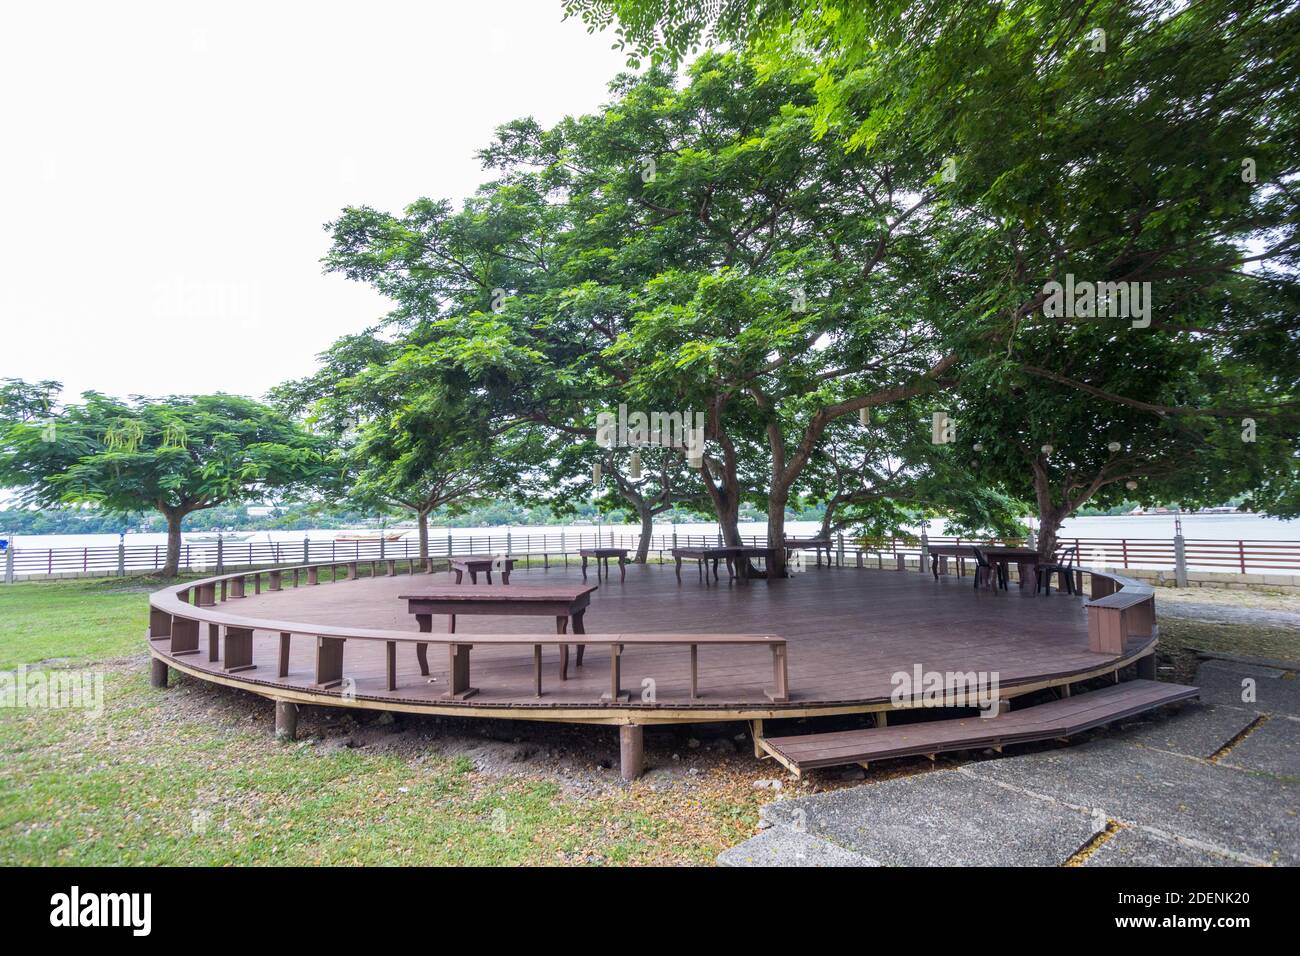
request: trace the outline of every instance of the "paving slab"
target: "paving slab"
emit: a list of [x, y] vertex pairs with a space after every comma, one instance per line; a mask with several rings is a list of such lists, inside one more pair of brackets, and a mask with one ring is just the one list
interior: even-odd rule
[[1221, 758], [1220, 763], [1249, 770], [1300, 780], [1300, 719], [1275, 714], [1243, 739]]
[[[1204, 661], [1198, 668], [1195, 683], [1201, 690], [1201, 699], [1206, 702], [1248, 708], [1270, 713], [1282, 713], [1300, 717], [1300, 682], [1295, 673], [1274, 668], [1220, 660]], [[1255, 701], [1243, 701], [1243, 681], [1248, 678], [1254, 680]]]
[[1238, 769], [1104, 738], [1085, 743], [1007, 759], [982, 761], [964, 766], [959, 772], [1049, 796], [1070, 805], [1101, 808], [1110, 818], [1159, 830], [1263, 861], [1300, 865], [1300, 785], [1277, 777], [1261, 777]]
[[773, 826], [744, 842], [723, 852], [717, 859], [718, 865], [730, 867], [836, 867], [879, 866], [879, 863], [859, 853], [838, 846], [817, 836], [780, 826]]
[[1116, 833], [1098, 847], [1083, 863], [1083, 867], [1127, 867], [1131, 866], [1150, 867], [1184, 866], [1193, 867], [1222, 866], [1244, 866], [1243, 862], [1198, 848], [1189, 846], [1142, 829], [1125, 827]]
[[1055, 866], [1065, 861], [1098, 832], [1092, 813], [1010, 790], [955, 770], [940, 770], [779, 802], [765, 808], [765, 817], [779, 827], [803, 830], [887, 865], [940, 865]]
[[1098, 736], [1200, 758], [1209, 758], [1258, 718], [1260, 714], [1248, 708], [1188, 702], [1176, 710], [1166, 708], [1107, 731]]

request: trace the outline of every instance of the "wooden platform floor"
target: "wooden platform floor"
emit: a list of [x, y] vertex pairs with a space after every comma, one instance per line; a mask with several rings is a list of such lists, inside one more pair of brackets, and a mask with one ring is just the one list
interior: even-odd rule
[[[631, 565], [625, 583], [601, 578], [586, 616], [586, 633], [649, 632], [754, 632], [783, 634], [789, 641], [790, 703], [776, 706], [763, 697], [772, 675], [771, 652], [763, 647], [699, 647], [699, 700], [689, 699], [689, 653], [686, 647], [628, 647], [623, 656], [622, 686], [632, 698], [616, 710], [693, 711], [702, 720], [886, 703], [893, 689], [892, 674], [921, 666], [925, 671], [996, 671], [1003, 687], [1054, 680], [1103, 668], [1116, 658], [1088, 651], [1086, 619], [1081, 598], [1054, 592], [1050, 597], [1017, 591], [973, 591], [970, 577], [935, 580], [927, 573], [816, 567], [786, 580], [739, 582], [699, 583], [696, 570], [688, 564], [678, 585], [671, 565]], [[446, 647], [430, 645], [431, 678], [420, 676], [413, 647], [398, 647], [398, 690], [384, 689], [384, 644], [355, 640], [346, 644], [344, 674], [354, 679], [358, 699], [465, 709], [510, 707], [525, 711], [611, 708], [599, 700], [609, 685], [609, 651], [600, 646], [588, 646], [583, 667], [558, 680], [558, 648], [544, 649], [544, 697], [533, 696], [531, 647], [475, 647], [472, 658], [472, 683], [480, 693], [464, 703], [439, 699], [448, 685]], [[396, 596], [453, 580], [443, 573], [343, 581], [232, 600], [221, 606], [240, 616], [417, 631], [416, 623]], [[339, 691], [318, 692], [314, 684], [314, 641], [308, 635], [294, 635], [288, 679], [277, 679], [278, 634], [258, 631], [254, 643], [255, 670], [221, 677], [266, 692], [278, 687], [338, 697]], [[469, 638], [475, 633], [555, 633], [552, 618], [460, 616], [457, 634]], [[512, 584], [581, 583], [576, 561], [567, 568], [515, 570]], [[178, 659], [185, 668], [220, 674], [220, 664], [207, 662], [205, 629], [199, 654]], [[434, 619], [434, 632], [445, 632], [445, 619]], [[652, 686], [654, 699], [643, 699], [643, 689]], [[1141, 649], [1134, 641], [1126, 653]]]

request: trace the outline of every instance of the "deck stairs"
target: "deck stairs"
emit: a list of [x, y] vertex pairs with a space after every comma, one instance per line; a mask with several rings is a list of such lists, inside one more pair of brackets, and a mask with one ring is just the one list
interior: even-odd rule
[[874, 728], [781, 737], [756, 737], [757, 746], [798, 776], [810, 769], [863, 764], [886, 759], [971, 749], [998, 748], [1008, 745], [1066, 737], [1169, 704], [1198, 697], [1200, 688], [1139, 678], [1100, 689], [1067, 696], [1046, 703], [1010, 710], [989, 718], [979, 716], [927, 721]]

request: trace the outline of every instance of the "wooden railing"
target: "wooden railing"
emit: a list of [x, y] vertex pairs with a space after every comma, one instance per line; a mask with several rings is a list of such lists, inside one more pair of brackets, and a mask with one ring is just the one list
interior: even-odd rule
[[345, 684], [344, 647], [349, 639], [385, 644], [386, 690], [397, 690], [396, 650], [399, 645], [439, 644], [447, 646], [460, 683], [468, 683], [468, 650], [476, 644], [534, 646], [535, 696], [543, 696], [540, 647], [554, 645], [609, 646], [611, 662], [610, 691], [601, 699], [609, 703], [628, 702], [620, 686], [621, 656], [626, 645], [684, 646], [690, 650], [690, 698], [698, 697], [698, 647], [702, 645], [764, 645], [772, 648], [773, 684], [765, 696], [772, 702], [789, 701], [787, 641], [778, 635], [708, 634], [468, 634], [464, 636], [350, 627], [249, 617], [230, 613], [223, 605], [248, 596], [251, 581], [252, 593], [281, 590], [290, 579], [295, 587], [313, 587], [325, 581], [356, 580], [367, 563], [371, 575], [395, 576], [403, 563], [409, 575], [421, 570], [417, 560], [391, 558], [323, 563], [234, 572], [169, 587], [150, 595], [149, 642], [168, 641], [167, 652], [171, 658], [202, 654], [202, 627], [207, 626], [207, 662], [221, 662], [224, 673], [233, 674], [253, 669], [253, 640], [255, 631], [279, 633], [278, 680], [288, 677], [290, 643], [295, 635], [315, 640], [314, 688], [324, 692]]

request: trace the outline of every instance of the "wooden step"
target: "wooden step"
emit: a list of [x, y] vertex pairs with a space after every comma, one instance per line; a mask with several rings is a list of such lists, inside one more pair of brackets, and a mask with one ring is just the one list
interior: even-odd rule
[[927, 721], [872, 729], [760, 739], [760, 746], [797, 775], [807, 769], [866, 763], [883, 759], [1005, 745], [1068, 736], [1171, 703], [1199, 697], [1197, 687], [1139, 679], [1045, 703], [1007, 712], [992, 718], [973, 717]]

